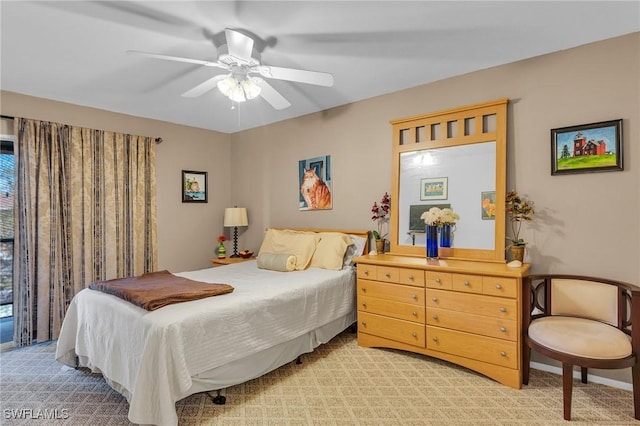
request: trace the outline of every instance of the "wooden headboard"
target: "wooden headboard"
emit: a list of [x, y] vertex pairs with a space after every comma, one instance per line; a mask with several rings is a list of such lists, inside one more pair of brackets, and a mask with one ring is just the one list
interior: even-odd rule
[[334, 229], [329, 229], [307, 228], [272, 228], [280, 230], [289, 229], [294, 231], [313, 232], [334, 232], [339, 233], [350, 234], [365, 238], [366, 242], [362, 254], [364, 255], [368, 254], [369, 250], [369, 230], [356, 230]]

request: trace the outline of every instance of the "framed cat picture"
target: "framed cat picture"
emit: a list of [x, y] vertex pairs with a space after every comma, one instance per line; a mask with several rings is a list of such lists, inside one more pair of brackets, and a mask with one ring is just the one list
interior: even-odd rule
[[299, 161], [299, 187], [300, 189], [298, 197], [299, 209], [304, 211], [313, 210], [325, 210], [332, 209], [332, 187], [331, 164], [331, 156], [316, 157]]

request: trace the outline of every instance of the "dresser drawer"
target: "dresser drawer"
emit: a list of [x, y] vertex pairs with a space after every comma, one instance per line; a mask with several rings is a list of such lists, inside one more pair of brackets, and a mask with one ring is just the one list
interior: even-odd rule
[[483, 279], [483, 294], [499, 296], [505, 297], [516, 298], [517, 294], [517, 281], [515, 278], [493, 277], [489, 276], [485, 276]]
[[357, 265], [357, 277], [359, 278], [370, 279], [376, 279], [377, 272], [377, 268], [375, 265], [371, 265], [359, 263]]
[[427, 289], [426, 294], [427, 317], [429, 314], [429, 308], [432, 307], [492, 317], [517, 321], [518, 319], [517, 300], [499, 297], [439, 290]]
[[478, 275], [452, 274], [452, 290], [462, 292], [482, 294], [483, 290], [483, 277]]
[[358, 297], [363, 296], [368, 296], [415, 305], [424, 306], [424, 289], [396, 284], [392, 284], [375, 281], [363, 280], [358, 279], [357, 284], [358, 286], [357, 291]]
[[376, 279], [379, 281], [397, 283], [399, 282], [399, 268], [382, 266], [377, 266], [377, 270]]
[[444, 329], [437, 327], [427, 326], [427, 349], [443, 352], [489, 363], [514, 369], [518, 368], [518, 344], [514, 342], [471, 334], [463, 332]]
[[358, 331], [364, 333], [386, 338], [400, 342], [424, 348], [425, 346], [425, 325], [416, 323], [359, 311], [358, 314]]
[[374, 297], [359, 295], [358, 298], [357, 307], [359, 311], [364, 312], [373, 313], [381, 315], [386, 315], [394, 318], [417, 322], [423, 324], [425, 323], [425, 307], [417, 305], [381, 299]]
[[407, 269], [401, 268], [399, 271], [399, 283], [409, 285], [421, 287], [425, 287], [425, 272], [422, 270], [411, 269]]
[[425, 274], [426, 281], [425, 284], [426, 287], [433, 288], [451, 290], [452, 288], [452, 273], [437, 272], [431, 271], [426, 271]]
[[497, 318], [436, 308], [429, 308], [427, 320], [427, 324], [430, 325], [472, 333], [517, 342], [519, 330], [516, 321]]

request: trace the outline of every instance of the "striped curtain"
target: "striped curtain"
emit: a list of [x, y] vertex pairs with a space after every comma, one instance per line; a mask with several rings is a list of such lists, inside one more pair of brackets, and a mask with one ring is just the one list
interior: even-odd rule
[[155, 142], [152, 138], [81, 128], [55, 123], [16, 118], [14, 124], [16, 168], [16, 188], [14, 274], [14, 344], [22, 346], [57, 338], [68, 306], [74, 295], [93, 281], [137, 275], [154, 270], [157, 260], [156, 236], [155, 161]]

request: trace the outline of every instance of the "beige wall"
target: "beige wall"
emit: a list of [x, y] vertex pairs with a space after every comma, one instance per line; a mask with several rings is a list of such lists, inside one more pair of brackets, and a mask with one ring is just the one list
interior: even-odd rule
[[[231, 202], [248, 207], [251, 225], [243, 237], [243, 245], [258, 249], [265, 226], [373, 228], [370, 212], [371, 205], [390, 189], [391, 119], [431, 112], [501, 98], [509, 98], [508, 119], [508, 187], [530, 196], [536, 203], [535, 222], [523, 228], [524, 238], [531, 242], [526, 260], [533, 263], [533, 272], [560, 271], [606, 276], [640, 283], [640, 174], [639, 132], [640, 128], [640, 33], [625, 36], [457, 77], [232, 135], [231, 152], [233, 174]], [[623, 119], [625, 171], [555, 176], [550, 175], [550, 129], [619, 118]], [[331, 211], [299, 211], [297, 205], [298, 184], [297, 161], [321, 155], [332, 155], [334, 206]]]
[[[216, 236], [224, 231], [222, 224], [224, 207], [229, 206], [230, 190], [230, 135], [154, 120], [120, 114], [2, 91], [0, 95], [2, 115], [30, 118], [98, 129], [162, 138], [163, 142], [157, 146], [156, 159], [158, 233], [158, 268], [175, 272], [209, 267], [211, 258], [214, 254]], [[181, 203], [181, 170], [208, 171], [209, 203]]]

